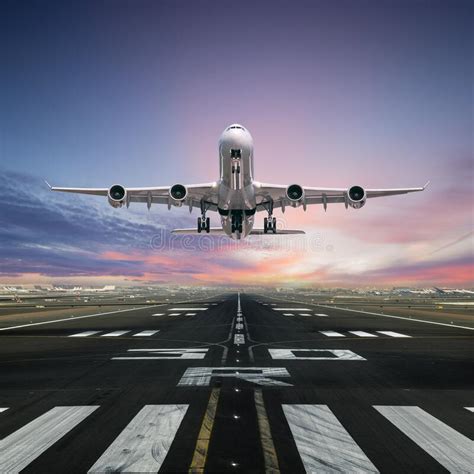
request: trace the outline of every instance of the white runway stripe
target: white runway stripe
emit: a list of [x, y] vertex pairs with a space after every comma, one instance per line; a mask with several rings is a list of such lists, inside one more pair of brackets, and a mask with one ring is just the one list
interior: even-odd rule
[[163, 316], [166, 314], [162, 313], [154, 313], [156, 314], [152, 314], [152, 316]]
[[169, 316], [178, 316], [182, 313], [171, 313], [169, 314], [167, 315]]
[[143, 331], [133, 335], [135, 337], [148, 337], [153, 335], [159, 332], [159, 330], [147, 330]]
[[92, 473], [117, 472], [158, 472], [170, 448], [177, 431], [187, 410], [188, 405], [147, 405], [142, 409], [121, 433], [88, 472]]
[[234, 337], [234, 344], [245, 344], [245, 339], [244, 335], [240, 334], [235, 334]]
[[104, 334], [100, 337], [117, 337], [125, 334], [131, 331], [127, 330], [117, 330], [119, 331], [115, 331], [108, 333]]
[[198, 313], [186, 313], [185, 316], [194, 316]]
[[348, 331], [351, 333], [357, 336], [362, 337], [378, 337], [377, 335], [373, 334], [363, 331]]
[[294, 314], [292, 313], [283, 313], [284, 316], [294, 316]]
[[295, 312], [304, 311], [312, 311], [308, 308], [271, 308], [274, 309], [276, 311], [297, 311]]
[[315, 316], [322, 317], [328, 317], [328, 315], [326, 314], [320, 313], [316, 313]]
[[312, 315], [308, 313], [307, 313], [300, 313], [299, 316], [304, 316], [307, 317]]
[[283, 410], [289, 425], [306, 472], [311, 473], [321, 472], [328, 473], [339, 472], [364, 473], [368, 472], [377, 473], [378, 471], [331, 411], [326, 405], [283, 405]]
[[71, 406], [69, 407], [55, 407], [0, 441], [0, 472], [18, 472], [22, 470], [82, 421], [98, 408], [97, 406]]
[[463, 473], [473, 472], [474, 460], [474, 442], [426, 412], [417, 406], [373, 406], [378, 411], [408, 437], [431, 456], [450, 472]]
[[67, 337], [86, 337], [100, 333], [102, 331], [85, 331], [79, 333], [73, 334]]
[[0, 407], [0, 413], [5, 411], [8, 410], [8, 407]]
[[320, 331], [320, 333], [328, 337], [344, 337], [346, 336], [338, 332], [332, 331]]
[[465, 407], [465, 409], [470, 411], [473, 412], [474, 412], [474, 407]]
[[377, 332], [391, 337], [402, 338], [411, 338], [411, 336], [403, 334], [397, 332], [389, 331], [375, 331]]
[[168, 311], [204, 311], [209, 309], [205, 307], [204, 308], [200, 307], [201, 308], [195, 308], [183, 307], [181, 308], [172, 308]]

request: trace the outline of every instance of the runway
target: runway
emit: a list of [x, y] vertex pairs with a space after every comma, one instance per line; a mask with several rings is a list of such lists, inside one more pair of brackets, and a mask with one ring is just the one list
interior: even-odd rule
[[427, 308], [408, 308], [329, 304], [303, 297], [291, 299], [276, 293], [231, 292], [204, 298], [187, 299], [182, 293], [166, 303], [47, 309], [10, 308], [0, 310], [0, 472], [62, 473], [105, 472], [246, 472], [297, 473], [312, 472], [449, 472], [474, 473], [474, 320], [472, 310], [454, 309], [444, 313]]

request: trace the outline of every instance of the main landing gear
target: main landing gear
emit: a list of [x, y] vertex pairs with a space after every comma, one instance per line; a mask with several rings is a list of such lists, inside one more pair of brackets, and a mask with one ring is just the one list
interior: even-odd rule
[[275, 234], [277, 229], [276, 224], [276, 218], [271, 216], [270, 213], [268, 217], [264, 218], [264, 229], [263, 229], [265, 234], [269, 232], [270, 231], [274, 233]]
[[200, 233], [205, 230], [206, 234], [210, 232], [210, 218], [206, 217], [203, 213], [202, 217], [198, 217], [197, 220], [197, 232]]

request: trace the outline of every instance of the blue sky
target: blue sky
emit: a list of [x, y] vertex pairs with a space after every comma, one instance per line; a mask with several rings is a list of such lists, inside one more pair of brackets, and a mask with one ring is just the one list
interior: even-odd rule
[[[0, 165], [4, 209], [0, 218], [0, 281], [48, 281], [55, 278], [87, 278], [120, 281], [132, 278], [162, 282], [163, 275], [176, 282], [214, 283], [213, 274], [230, 283], [242, 283], [254, 276], [271, 282], [272, 266], [279, 268], [277, 282], [334, 285], [411, 283], [472, 285], [472, 237], [458, 240], [472, 231], [473, 120], [472, 115], [473, 6], [471, 2], [401, 1], [349, 1], [199, 2], [141, 1], [3, 1], [0, 9]], [[132, 186], [214, 181], [218, 173], [217, 139], [226, 124], [241, 121], [254, 135], [256, 179], [269, 182], [330, 186], [418, 186], [431, 179], [431, 188], [424, 195], [393, 198], [368, 204], [358, 213], [332, 207], [326, 215], [315, 209], [303, 216], [296, 212], [284, 214], [289, 227], [298, 226], [323, 239], [332, 251], [264, 250], [245, 245], [215, 249], [151, 248], [152, 235], [195, 222], [184, 210], [141, 209], [115, 210], [99, 199], [52, 195], [45, 190], [41, 178], [66, 186], [107, 186], [117, 182]]]

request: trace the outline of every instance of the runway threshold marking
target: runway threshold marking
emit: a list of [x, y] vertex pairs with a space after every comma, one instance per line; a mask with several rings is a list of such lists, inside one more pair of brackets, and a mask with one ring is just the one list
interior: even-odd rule
[[220, 394], [220, 388], [213, 388], [209, 400], [197, 439], [192, 461], [188, 472], [191, 474], [204, 472], [210, 440], [212, 433], [217, 407]]
[[291, 431], [306, 472], [364, 472], [379, 473], [377, 469], [331, 411], [328, 406], [324, 405], [294, 404], [296, 405], [283, 405], [283, 410]]
[[472, 472], [474, 461], [474, 442], [442, 422], [419, 407], [415, 406], [374, 406], [374, 408], [421, 448], [437, 461], [450, 472]]
[[5, 411], [8, 410], [8, 407], [0, 407], [0, 413]]
[[260, 437], [260, 440], [264, 458], [265, 472], [268, 473], [279, 473], [280, 471], [278, 459], [275, 448], [272, 436], [269, 422], [262, 391], [261, 389], [256, 389], [254, 393], [254, 397], [257, 415], [257, 419]]
[[67, 407], [55, 407], [0, 441], [0, 472], [18, 472], [22, 470], [65, 435], [97, 409], [99, 406], [69, 406]]
[[474, 412], [474, 407], [465, 407], [465, 409], [471, 411], [469, 412]]
[[189, 405], [181, 405], [146, 405], [132, 420], [97, 461], [88, 472], [93, 473], [116, 472], [158, 472], [165, 459]]

